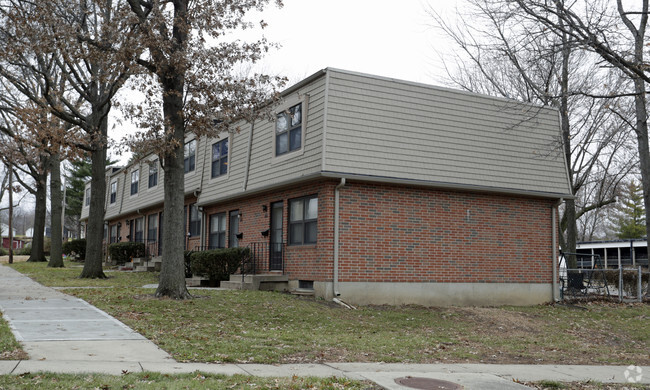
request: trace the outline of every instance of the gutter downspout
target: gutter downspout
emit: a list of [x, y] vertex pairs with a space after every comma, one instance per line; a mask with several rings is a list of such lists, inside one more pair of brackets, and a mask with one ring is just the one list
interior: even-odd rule
[[551, 211], [552, 211], [552, 262], [553, 266], [552, 271], [552, 294], [553, 302], [559, 302], [558, 295], [558, 264], [557, 260], [558, 256], [557, 249], [557, 235], [558, 231], [557, 226], [557, 219], [556, 212], [557, 208], [560, 204], [564, 202], [564, 198], [560, 198], [557, 203], [553, 204]]
[[334, 222], [334, 244], [333, 275], [333, 299], [336, 300], [340, 296], [339, 287], [339, 237], [340, 207], [340, 197], [339, 193], [342, 188], [346, 185], [346, 179], [341, 177], [341, 181], [335, 188], [335, 199]]

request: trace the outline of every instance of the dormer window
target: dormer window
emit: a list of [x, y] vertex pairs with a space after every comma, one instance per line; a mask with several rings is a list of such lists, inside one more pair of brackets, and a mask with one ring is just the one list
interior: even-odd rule
[[276, 131], [275, 154], [278, 156], [300, 149], [302, 146], [302, 103], [299, 103], [278, 114], [277, 113], [275, 131]]

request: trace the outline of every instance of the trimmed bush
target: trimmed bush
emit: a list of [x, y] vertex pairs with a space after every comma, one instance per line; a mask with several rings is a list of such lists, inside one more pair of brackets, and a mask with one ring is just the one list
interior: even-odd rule
[[8, 255], [8, 250], [2, 247], [0, 247], [0, 256], [4, 256]]
[[144, 243], [138, 242], [122, 242], [110, 244], [108, 248], [110, 257], [112, 261], [119, 265], [129, 262], [134, 258], [139, 258], [145, 256], [145, 247]]
[[74, 255], [76, 259], [81, 260], [85, 260], [86, 244], [86, 239], [76, 239], [74, 240], [70, 240], [63, 243], [62, 248], [63, 253], [69, 255]]
[[18, 249], [14, 251], [14, 254], [19, 255], [27, 256], [31, 255], [31, 245], [29, 245], [22, 248]]
[[209, 278], [211, 283], [215, 283], [219, 281], [228, 280], [231, 274], [233, 274], [240, 268], [241, 264], [247, 260], [250, 256], [250, 248], [229, 248], [225, 249], [219, 249], [190, 253], [191, 273], [194, 275], [200, 275]]
[[[623, 289], [626, 294], [630, 296], [636, 296], [638, 292], [638, 270], [631, 268], [623, 270]], [[619, 284], [619, 270], [609, 270], [604, 272], [608, 285], [611, 289], [611, 287], [618, 289]], [[647, 268], [642, 268], [642, 289], [647, 291], [650, 275]], [[594, 278], [599, 281], [601, 280], [601, 276], [595, 273]]]

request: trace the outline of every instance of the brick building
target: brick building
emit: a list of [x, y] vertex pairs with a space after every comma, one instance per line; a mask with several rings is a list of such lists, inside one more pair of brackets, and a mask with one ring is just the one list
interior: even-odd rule
[[[262, 120], [216, 139], [186, 139], [185, 152], [186, 227], [173, 227], [186, 236], [187, 248], [246, 246], [259, 251], [258, 271], [285, 275], [287, 289], [307, 289], [324, 298], [338, 297], [352, 303], [449, 305], [453, 304], [531, 304], [552, 300], [557, 271], [554, 267], [557, 227], [556, 210], [562, 199], [571, 196], [566, 165], [561, 148], [558, 112], [551, 109], [443, 88], [326, 68], [286, 90], [275, 108], [275, 121]], [[155, 155], [144, 161], [109, 173], [106, 200], [107, 237], [110, 242], [130, 240], [145, 241], [153, 254], [160, 248], [161, 219], [164, 178]], [[81, 218], [87, 218], [87, 206]]]

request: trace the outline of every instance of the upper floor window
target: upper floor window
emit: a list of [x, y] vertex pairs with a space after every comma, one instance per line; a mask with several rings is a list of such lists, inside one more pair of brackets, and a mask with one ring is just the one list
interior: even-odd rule
[[292, 151], [299, 150], [302, 145], [302, 103], [300, 103], [278, 114], [276, 120], [275, 149], [276, 157]]
[[184, 172], [187, 173], [195, 170], [196, 150], [196, 140], [188, 141], [184, 146]]
[[316, 195], [307, 197], [295, 199], [289, 201], [289, 245], [315, 244], [317, 241], [317, 228], [318, 206], [318, 197]]
[[212, 160], [211, 177], [214, 178], [226, 174], [228, 170], [228, 137], [212, 145]]
[[149, 173], [148, 184], [148, 188], [151, 188], [157, 185], [158, 181], [158, 160], [155, 160], [155, 161], [149, 164]]
[[110, 204], [112, 204], [116, 202], [117, 188], [117, 181], [113, 181], [110, 185]]
[[139, 175], [139, 170], [136, 170], [131, 173], [131, 186], [130, 191], [131, 195], [134, 195], [138, 193]]
[[85, 206], [89, 206], [90, 204], [90, 193], [91, 189], [89, 188], [88, 187], [85, 191]]

